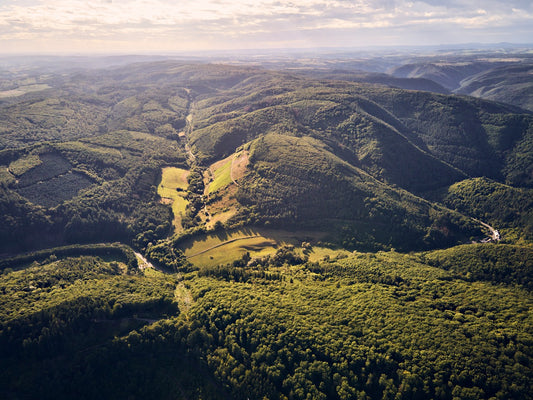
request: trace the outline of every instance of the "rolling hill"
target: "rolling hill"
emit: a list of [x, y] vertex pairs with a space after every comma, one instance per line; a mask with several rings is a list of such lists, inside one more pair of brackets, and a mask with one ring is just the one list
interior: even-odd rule
[[[41, 94], [29, 93], [0, 109], [6, 117], [0, 160], [8, 172], [3, 179], [5, 189], [24, 206], [43, 205], [46, 224], [57, 232], [58, 243], [99, 237], [95, 227], [104, 222], [113, 226], [106, 237], [120, 239], [129, 238], [142, 247], [169, 234], [170, 221], [161, 220], [169, 205], [157, 205], [159, 217], [143, 229], [138, 223], [148, 211], [141, 205], [158, 198], [153, 186], [163, 166], [185, 167], [185, 158], [200, 178], [210, 164], [230, 156], [244, 146], [252, 151], [240, 185], [224, 183], [218, 178], [217, 197], [229, 200], [230, 207], [222, 221], [232, 227], [254, 224], [304, 226], [330, 232], [333, 242], [381, 248], [393, 246], [403, 249], [450, 245], [480, 234], [465, 217], [421, 198], [426, 194], [471, 177], [484, 176], [510, 185], [530, 187], [532, 117], [513, 107], [475, 99], [334, 80], [318, 80], [300, 75], [252, 68], [202, 64], [192, 65], [163, 61], [73, 74], [49, 81], [51, 88]], [[183, 214], [183, 229], [213, 225], [200, 209], [210, 210], [201, 195], [213, 195], [200, 180]], [[64, 195], [45, 194], [45, 188], [64, 186]], [[42, 175], [51, 165], [60, 169], [52, 176]], [[8, 168], [20, 166], [24, 172], [14, 176]], [[43, 165], [30, 164], [35, 159], [50, 160]], [[12, 210], [3, 218], [14, 218], [19, 211]], [[47, 181], [47, 186], [37, 187], [40, 181]], [[94, 211], [83, 210], [90, 204]]]
[[[467, 95], [514, 105], [533, 112], [532, 98], [533, 84], [531, 79], [532, 63], [531, 58], [526, 55], [517, 58], [511, 57], [498, 58], [491, 55], [484, 57], [455, 57], [444, 58], [437, 61], [422, 61], [403, 65], [392, 68], [389, 72], [394, 78], [413, 79], [423, 79], [431, 81], [454, 93]], [[428, 85], [426, 90], [436, 92], [442, 92]]]
[[[0, 364], [0, 398], [292, 399], [526, 399], [533, 393], [532, 266], [533, 115], [517, 107], [461, 95], [404, 89], [407, 85], [432, 85], [424, 79], [390, 79], [373, 74], [363, 83], [342, 74], [273, 71], [260, 68], [170, 61], [124, 63], [122, 58], [112, 68], [10, 72], [7, 79], [20, 82], [32, 73], [40, 89], [0, 99]], [[457, 79], [480, 70], [465, 65], [446, 72]], [[495, 229], [501, 230], [503, 240], [475, 245]]]
[[491, 69], [504, 64], [487, 60], [453, 60], [447, 61], [442, 60], [436, 61], [423, 61], [415, 63], [405, 64], [391, 69], [390, 74], [399, 78], [423, 78], [431, 80], [441, 85], [449, 90], [454, 90], [460, 87], [461, 81], [469, 77]]
[[481, 72], [465, 79], [461, 82], [461, 86], [455, 90], [456, 93], [463, 94], [515, 105], [533, 112], [533, 83], [531, 77], [533, 73], [533, 64], [516, 64], [514, 65], [504, 66]]

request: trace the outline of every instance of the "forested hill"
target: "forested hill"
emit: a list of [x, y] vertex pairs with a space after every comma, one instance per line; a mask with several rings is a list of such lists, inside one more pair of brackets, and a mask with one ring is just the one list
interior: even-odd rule
[[[339, 80], [319, 80], [292, 74], [252, 68], [204, 64], [184, 64], [166, 61], [61, 75], [35, 76], [36, 90], [20, 85], [21, 95], [5, 97], [1, 110], [0, 160], [3, 197], [1, 235], [6, 251], [13, 243], [22, 248], [31, 248], [44, 237], [32, 234], [39, 230], [49, 232], [46, 245], [101, 240], [103, 225], [105, 240], [133, 241], [140, 247], [169, 235], [169, 207], [158, 202], [155, 186], [163, 165], [188, 166], [192, 162], [201, 175], [210, 164], [243, 150], [252, 153], [241, 184], [236, 190], [229, 226], [268, 224], [312, 227], [331, 232], [351, 232], [341, 240], [377, 248], [392, 246], [404, 249], [439, 247], [463, 242], [481, 233], [466, 216], [426, 201], [419, 197], [471, 177], [482, 176], [519, 187], [532, 187], [532, 153], [533, 117], [513, 107], [470, 98], [388, 88]], [[201, 206], [198, 199], [189, 203], [187, 226], [202, 226], [197, 216]], [[329, 189], [311, 186], [326, 181]], [[217, 195], [225, 196], [223, 187]]]

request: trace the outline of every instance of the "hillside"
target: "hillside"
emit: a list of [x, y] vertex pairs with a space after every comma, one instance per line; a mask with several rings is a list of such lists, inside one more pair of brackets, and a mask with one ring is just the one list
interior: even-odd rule
[[403, 249], [451, 245], [457, 240], [465, 240], [478, 234], [475, 225], [462, 216], [426, 202], [404, 190], [391, 188], [333, 154], [332, 150], [316, 139], [308, 138], [298, 138], [269, 134], [253, 142], [250, 146], [250, 171], [243, 180], [236, 195], [237, 200], [251, 210], [243, 217], [273, 226], [293, 226], [330, 231], [335, 228], [345, 248], [364, 248], [373, 249], [378, 243]]
[[453, 60], [449, 62], [443, 60], [438, 62], [422, 62], [402, 65], [394, 68], [390, 71], [391, 75], [400, 78], [423, 78], [431, 80], [441, 85], [449, 90], [453, 90], [458, 88], [462, 80], [474, 75], [498, 66], [497, 62], [473, 60], [464, 61], [460, 60], [457, 61]]
[[517, 65], [504, 66], [485, 71], [467, 78], [462, 81], [460, 87], [455, 90], [456, 93], [469, 95], [482, 98], [515, 105], [533, 112], [533, 83], [531, 77], [533, 70], [533, 64], [519, 64]]
[[[0, 107], [6, 121], [0, 157], [5, 194], [4, 211], [3, 251], [94, 240], [126, 240], [145, 250], [147, 244], [166, 239], [171, 231], [169, 202], [174, 201], [174, 226], [180, 229], [213, 228], [217, 220], [232, 227], [259, 224], [303, 226], [332, 233], [331, 241], [369, 248], [395, 247], [413, 249], [459, 243], [481, 234], [462, 216], [419, 198], [424, 195], [476, 175], [516, 186], [530, 186], [531, 152], [533, 117], [514, 108], [470, 98], [433, 94], [337, 80], [318, 80], [298, 75], [252, 68], [201, 64], [189, 65], [166, 61], [38, 79], [51, 88], [22, 95]], [[242, 167], [242, 185], [230, 183], [233, 165], [227, 164], [223, 174], [208, 188], [202, 177], [210, 165], [235, 154], [243, 145], [253, 149], [250, 165]], [[179, 199], [159, 202], [156, 188], [164, 166], [190, 170], [188, 189], [183, 181]], [[44, 238], [36, 231], [53, 232]], [[102, 239], [100, 226], [108, 226]], [[216, 211], [219, 219], [210, 220]], [[210, 197], [208, 205], [202, 195]]]
[[[471, 97], [404, 89], [440, 88], [426, 80], [367, 74], [361, 79], [327, 71], [276, 71], [253, 67], [162, 61], [125, 64], [128, 58], [94, 60], [88, 69], [34, 68], [2, 74], [0, 165], [0, 398], [12, 400], [23, 398], [263, 399], [528, 399], [533, 392], [532, 265], [533, 116], [517, 107]], [[492, 229], [501, 230], [502, 238], [494, 243], [480, 243]], [[456, 75], [474, 72], [464, 67]]]
[[[468, 95], [509, 104], [533, 111], [532, 98], [533, 84], [531, 80], [532, 61], [529, 55], [525, 54], [518, 57], [505, 57], [499, 58], [493, 55], [464, 57], [448, 57], [434, 61], [422, 60], [418, 62], [405, 64], [392, 68], [389, 72], [392, 76], [389, 80], [395, 79], [416, 80], [427, 80], [439, 85], [454, 93]], [[419, 90], [428, 90], [433, 92], [442, 93], [441, 89], [427, 85], [425, 89], [415, 88]]]

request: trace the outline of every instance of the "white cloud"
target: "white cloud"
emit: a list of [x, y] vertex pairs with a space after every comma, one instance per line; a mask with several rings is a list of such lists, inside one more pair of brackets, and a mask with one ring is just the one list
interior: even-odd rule
[[[168, 45], [174, 49], [198, 46], [215, 47], [285, 46], [295, 42], [300, 43], [303, 32], [308, 39], [307, 45], [337, 45], [340, 33], [355, 35], [360, 30], [375, 30], [376, 42], [381, 42], [383, 37], [394, 37], [398, 32], [397, 28], [421, 29], [432, 27], [441, 32], [453, 34], [467, 28], [473, 36], [463, 38], [468, 41], [483, 37], [483, 31], [493, 27], [508, 28], [508, 34], [503, 39], [533, 37], [533, 28], [523, 28], [533, 24], [533, 5], [527, 0], [484, 0], [482, 10], [478, 0], [450, 0], [446, 1], [428, 0], [292, 0], [288, 1], [276, 0], [90, 0], [8, 0], [0, 3], [0, 48], [21, 46], [29, 49], [46, 40], [49, 47], [65, 48], [69, 43], [86, 43], [88, 48], [98, 47], [107, 42], [106, 49], [114, 46], [136, 48], [141, 41], [146, 50]], [[405, 43], [405, 38], [397, 37], [398, 43]], [[446, 43], [446, 36], [439, 40]]]

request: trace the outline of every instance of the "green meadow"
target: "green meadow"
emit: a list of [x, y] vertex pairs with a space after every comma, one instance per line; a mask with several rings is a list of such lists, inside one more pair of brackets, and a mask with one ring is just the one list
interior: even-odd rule
[[[275, 253], [278, 248], [285, 245], [291, 245], [296, 248], [298, 253], [302, 253], [301, 247], [303, 242], [320, 240], [324, 235], [322, 232], [281, 230], [257, 228], [244, 228], [238, 230], [207, 234], [199, 237], [193, 237], [183, 242], [180, 246], [188, 260], [195, 266], [212, 266], [229, 263], [240, 258], [248, 252], [252, 258], [261, 257]], [[314, 247], [309, 254], [310, 260], [314, 261], [337, 253], [336, 251], [320, 247]]]
[[0, 98], [18, 97], [28, 93], [42, 91], [51, 87], [47, 84], [34, 84], [30, 85], [21, 86], [15, 89], [0, 91]]
[[181, 230], [181, 217], [185, 212], [188, 202], [185, 197], [187, 186], [187, 178], [189, 171], [180, 168], [172, 167], [167, 167], [162, 169], [162, 178], [157, 190], [158, 195], [163, 199], [166, 199], [171, 202], [173, 214], [174, 215], [173, 224], [176, 230]]
[[232, 182], [231, 175], [231, 170], [233, 159], [233, 155], [223, 161], [220, 166], [214, 170], [213, 175], [213, 181], [209, 184], [208, 189], [209, 194], [213, 193], [224, 187], [228, 186]]

